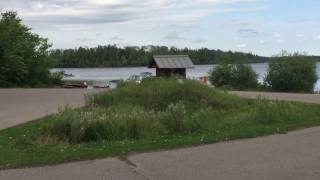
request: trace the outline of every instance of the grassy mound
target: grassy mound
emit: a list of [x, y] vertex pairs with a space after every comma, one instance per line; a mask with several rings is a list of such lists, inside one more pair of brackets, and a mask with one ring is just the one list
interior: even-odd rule
[[109, 93], [99, 94], [92, 97], [91, 104], [107, 107], [115, 105], [125, 105], [129, 104], [142, 107], [148, 110], [164, 110], [171, 104], [176, 104], [180, 102], [186, 105], [189, 110], [195, 109], [195, 110], [208, 107], [213, 108], [231, 108], [235, 106], [239, 106], [241, 102], [239, 102], [240, 98], [235, 97], [201, 84], [199, 82], [188, 80], [184, 80], [186, 81], [171, 79], [147, 79], [142, 84], [126, 83], [122, 84], [119, 88]]
[[48, 123], [44, 125], [42, 132], [46, 135], [58, 140], [73, 143], [78, 143], [91, 141], [106, 140], [111, 141], [116, 140], [149, 138], [159, 136], [198, 132], [202, 131], [213, 125], [218, 118], [222, 118], [221, 114], [225, 111], [236, 109], [248, 105], [249, 101], [244, 100], [213, 89], [194, 81], [179, 81], [171, 79], [159, 79], [155, 80], [148, 80], [140, 84], [136, 84], [130, 83], [122, 85], [117, 89], [110, 92], [99, 94], [89, 97], [88, 107], [76, 110], [67, 110], [56, 115], [48, 117]]
[[301, 104], [294, 104], [261, 100], [255, 101], [242, 99], [238, 97], [232, 96], [199, 83], [195, 81], [188, 80], [184, 81], [172, 79], [151, 79], [145, 81], [141, 84], [125, 83], [115, 90], [108, 92], [88, 97], [88, 106], [84, 108], [75, 110], [67, 110], [56, 115], [48, 117], [46, 123], [41, 127], [42, 136], [57, 141], [72, 143], [94, 142], [103, 140], [108, 141], [131, 140], [152, 139], [160, 136], [181, 135], [193, 133], [206, 133], [224, 130], [230, 130], [246, 126], [259, 125], [265, 125], [284, 122], [289, 123], [302, 118], [301, 113], [301, 108], [304, 109]]
[[56, 163], [74, 160], [79, 160], [118, 155], [122, 155], [134, 151], [140, 151], [216, 142], [224, 140], [254, 137], [268, 134], [281, 133], [300, 128], [320, 125], [320, 105], [289, 102], [271, 101], [261, 99], [255, 100], [249, 100], [233, 96], [226, 93], [190, 80], [160, 79], [149, 79], [140, 84], [125, 83], [120, 85], [117, 89], [107, 92], [87, 97], [87, 104], [84, 108], [72, 109], [68, 108], [55, 115], [48, 116], [42, 119], [12, 128], [0, 131], [0, 146], [2, 150], [0, 157], [0, 169], [5, 168]]

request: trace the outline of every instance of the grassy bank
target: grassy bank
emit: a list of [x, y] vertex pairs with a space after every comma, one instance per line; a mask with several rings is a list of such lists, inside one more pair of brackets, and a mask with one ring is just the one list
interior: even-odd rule
[[206, 86], [194, 81], [181, 81], [165, 79], [147, 80], [141, 84], [123, 84], [113, 91], [87, 97], [87, 107], [75, 109], [66, 109], [55, 115], [49, 116], [39, 120], [8, 129], [0, 131], [0, 169], [59, 163], [69, 161], [91, 159], [113, 156], [122, 156], [132, 152], [136, 152], [196, 145], [243, 138], [248, 138], [277, 133], [285, 133], [291, 130], [320, 125], [320, 105], [262, 100], [248, 100], [233, 96]]

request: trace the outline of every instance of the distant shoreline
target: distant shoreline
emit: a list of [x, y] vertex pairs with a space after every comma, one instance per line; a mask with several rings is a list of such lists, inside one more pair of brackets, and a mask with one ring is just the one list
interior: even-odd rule
[[[106, 68], [136, 68], [147, 67], [147, 65], [143, 66], [115, 66], [111, 67], [105, 66], [107, 67], [102, 66], [86, 67], [53, 67], [49, 69], [85, 69], [104, 68], [108, 69]], [[216, 63], [214, 64], [194, 64], [197, 66], [206, 66], [213, 65], [217, 65], [220, 63]], [[253, 62], [251, 63], [243, 63], [246, 64], [265, 64], [269, 62]], [[238, 64], [236, 63], [231, 63], [234, 64]]]

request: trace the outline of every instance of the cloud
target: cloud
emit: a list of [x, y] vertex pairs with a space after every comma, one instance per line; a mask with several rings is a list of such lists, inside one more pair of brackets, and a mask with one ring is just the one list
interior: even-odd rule
[[264, 40], [259, 40], [260, 45], [261, 44], [265, 44], [267, 42]]
[[256, 30], [258, 29], [248, 28], [241, 28], [236, 31], [241, 35], [239, 36], [247, 38], [250, 37], [255, 37], [266, 33], [263, 32], [261, 31]]
[[256, 26], [260, 24], [260, 23], [253, 19], [232, 19], [232, 20], [225, 22], [223, 22], [224, 25], [234, 27], [243, 27], [254, 26], [252, 25]]
[[106, 14], [98, 16], [71, 16], [51, 15], [45, 15], [40, 17], [34, 16], [28, 18], [28, 22], [39, 23], [39, 22], [43, 23], [54, 24], [96, 24], [113, 23], [117, 23], [126, 22], [135, 19], [139, 19], [139, 17], [135, 17], [135, 15], [133, 14], [127, 13], [123, 13], [121, 14]]
[[237, 47], [240, 48], [246, 48], [248, 45], [245, 43], [241, 43], [243, 44], [238, 44]]
[[[4, 10], [17, 10], [20, 16], [28, 26], [33, 28], [33, 31], [43, 36], [48, 37], [54, 45], [54, 48], [65, 48], [78, 46], [79, 42], [91, 42], [91, 45], [107, 43], [101, 36], [106, 37], [110, 34], [108, 41], [122, 41], [116, 43], [126, 43], [143, 45], [146, 44], [159, 44], [166, 43], [171, 45], [182, 46], [186, 44], [195, 47], [207, 42], [205, 38], [200, 35], [201, 32], [207, 32], [208, 25], [213, 26], [217, 25], [215, 18], [224, 15], [244, 14], [259, 11], [266, 8], [260, 3], [254, 3], [260, 0], [26, 0], [0, 0], [0, 7]], [[251, 26], [256, 22], [252, 19], [236, 19], [227, 26]], [[254, 31], [244, 33], [244, 29], [238, 31], [243, 35], [234, 34], [230, 37], [237, 36], [242, 37], [246, 34], [255, 34]], [[118, 34], [125, 35], [125, 40], [117, 36], [111, 37]], [[211, 29], [209, 34], [217, 31]], [[227, 22], [224, 18], [220, 18], [223, 22]], [[93, 39], [82, 37], [92, 37]]]
[[240, 37], [234, 37], [233, 40], [238, 41], [240, 40]]
[[275, 34], [274, 32], [272, 36], [275, 38], [280, 38], [281, 36], [281, 34], [277, 32], [275, 32]]
[[238, 33], [245, 33], [254, 34], [258, 34], [258, 31], [255, 29], [238, 29]]
[[170, 32], [163, 38], [166, 40], [172, 41], [176, 41], [187, 40], [187, 38], [183, 37], [179, 32], [173, 31], [174, 32]]
[[280, 44], [284, 43], [285, 41], [282, 39], [278, 39], [276, 42]]
[[164, 37], [165, 40], [172, 41], [188, 41], [192, 43], [197, 43], [199, 44], [204, 43], [207, 41], [205, 40], [200, 38], [196, 39], [194, 39], [188, 38], [182, 35], [180, 35], [182, 34], [176, 31], [171, 31], [173, 32], [170, 32], [165, 36]]
[[75, 39], [79, 42], [83, 42], [81, 43], [86, 42], [90, 42], [95, 40], [91, 38], [88, 38], [84, 37], [86, 38], [81, 38]]
[[208, 16], [212, 14], [254, 10], [255, 8], [248, 9], [246, 8], [222, 7], [214, 6], [219, 4], [248, 3], [256, 2], [253, 0], [182, 0], [111, 0], [48, 0], [44, 1], [36, 0], [31, 0], [27, 1], [23, 0], [12, 0], [9, 2], [0, 2], [0, 7], [3, 7], [4, 10], [9, 9], [17, 10], [21, 14], [23, 18], [29, 22], [34, 22], [52, 24], [93, 24], [116, 23], [120, 23], [144, 19], [166, 19], [186, 21], [194, 21], [200, 18]]
[[124, 40], [124, 39], [118, 36], [115, 36], [111, 38], [109, 39], [115, 41], [120, 41]]
[[302, 34], [296, 34], [295, 36], [298, 38], [303, 38], [305, 36]]
[[320, 41], [320, 34], [316, 36], [316, 39], [319, 39]]
[[95, 33], [95, 36], [102, 36], [104, 34], [102, 32], [99, 32]]
[[189, 41], [192, 43], [200, 43], [198, 44], [203, 43], [207, 42], [208, 41], [201, 39], [196, 39], [194, 40]]
[[192, 24], [172, 24], [168, 26], [170, 27], [168, 28], [182, 29], [190, 29], [194, 27]]

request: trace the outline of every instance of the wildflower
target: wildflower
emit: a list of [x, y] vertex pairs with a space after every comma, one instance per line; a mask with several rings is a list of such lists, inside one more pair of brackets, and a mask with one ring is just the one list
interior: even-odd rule
[[202, 143], [204, 140], [204, 136], [202, 136], [200, 140]]

